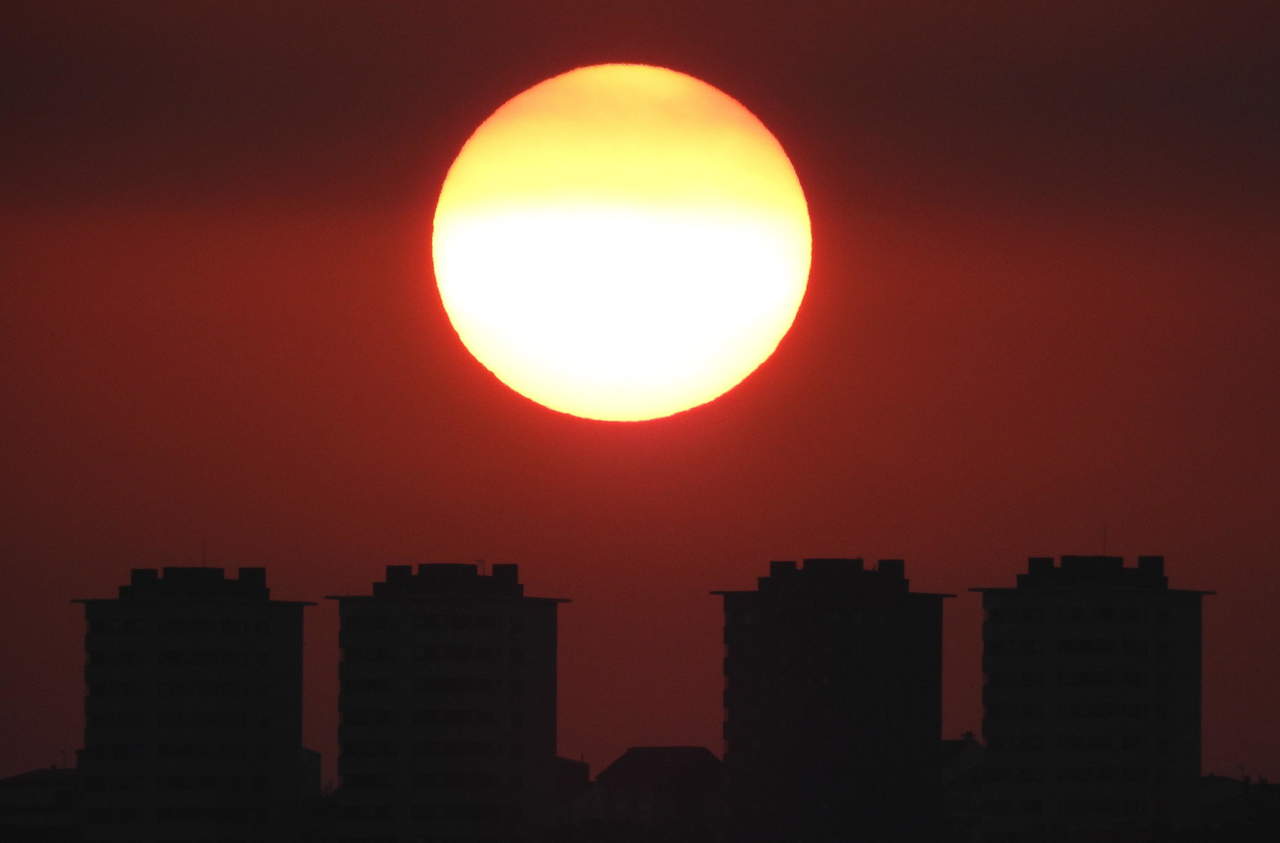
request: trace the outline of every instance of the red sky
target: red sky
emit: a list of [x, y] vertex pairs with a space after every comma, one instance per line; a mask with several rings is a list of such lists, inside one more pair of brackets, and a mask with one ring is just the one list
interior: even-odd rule
[[[918, 589], [961, 593], [947, 605], [946, 734], [979, 728], [979, 609], [970, 587], [1009, 584], [1029, 555], [1100, 552], [1165, 553], [1173, 585], [1216, 590], [1206, 610], [1205, 769], [1280, 776], [1277, 478], [1280, 129], [1274, 37], [1280, 14], [1263, 3], [863, 3], [628, 3], [522, 3], [143, 3], [21, 3], [0, 35], [0, 185], [0, 467], [6, 480], [0, 536], [0, 776], [74, 756], [81, 726], [81, 614], [70, 598], [110, 595], [132, 567], [201, 563], [267, 565], [275, 595], [294, 600], [365, 590], [389, 562], [517, 561], [532, 593], [573, 599], [561, 612], [561, 752], [603, 766], [630, 744], [693, 743], [720, 750], [720, 606], [710, 589], [748, 587], [774, 557], [902, 556]], [[436, 190], [467, 133], [508, 96], [559, 71], [599, 61], [650, 61], [697, 75], [737, 97], [768, 124], [788, 150], [809, 195], [816, 247], [809, 292], [792, 332], [758, 373], [716, 403], [673, 418], [631, 426], [589, 422], [550, 412], [508, 391], [465, 353], [443, 314], [430, 276], [427, 235]], [[308, 611], [306, 740], [333, 760], [337, 612], [327, 603]]]

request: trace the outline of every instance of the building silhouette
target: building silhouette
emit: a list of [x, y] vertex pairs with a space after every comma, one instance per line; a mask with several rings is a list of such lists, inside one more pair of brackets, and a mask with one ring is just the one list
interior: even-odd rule
[[335, 596], [340, 612], [339, 839], [369, 841], [507, 841], [524, 839], [547, 820], [543, 815], [555, 799], [557, 607], [564, 600], [524, 596], [516, 565], [494, 565], [488, 576], [470, 564], [429, 564], [417, 566], [387, 566], [385, 581], [374, 583], [371, 595]]
[[75, 600], [86, 609], [86, 681], [84, 746], [78, 753], [81, 824], [85, 840], [170, 841], [285, 840], [296, 823], [298, 806], [318, 784], [314, 755], [301, 746], [303, 608], [311, 603], [271, 600], [263, 568], [240, 568], [236, 578], [227, 578], [219, 567], [167, 567], [161, 571], [137, 568], [115, 598]]
[[549, 831], [541, 838], [547, 840], [562, 840], [575, 822], [575, 809], [580, 801], [590, 788], [590, 769], [586, 760], [566, 758], [559, 755], [555, 760], [554, 785], [551, 802], [545, 814], [546, 825]]
[[642, 746], [630, 748], [601, 772], [575, 803], [572, 813], [574, 835], [564, 835], [562, 839], [598, 843], [649, 843], [653, 841], [680, 841], [684, 843], [708, 843], [717, 839], [723, 820], [722, 788], [723, 776], [721, 760], [702, 746]]
[[955, 841], [971, 841], [976, 833], [980, 801], [985, 750], [973, 732], [966, 732], [958, 739], [946, 739], [941, 742], [941, 782], [945, 831], [940, 839]]
[[80, 787], [76, 770], [52, 767], [29, 771], [0, 780], [0, 839], [8, 843], [39, 843], [75, 841], [81, 840], [76, 812]]
[[941, 622], [943, 594], [911, 593], [901, 560], [881, 560], [875, 570], [864, 569], [862, 559], [807, 559], [800, 568], [793, 562], [773, 562], [755, 591], [715, 591], [725, 599], [725, 758], [731, 839], [745, 841], [907, 840], [928, 838], [936, 829], [940, 810], [938, 775], [941, 716]]
[[1013, 588], [981, 588], [984, 611], [983, 699], [986, 748], [981, 804], [981, 839], [993, 841], [1120, 839], [1178, 825], [1196, 787], [1201, 767], [1201, 602], [1207, 592], [1169, 589], [1162, 556], [1140, 556], [1136, 567], [1125, 567], [1120, 556], [1063, 556], [1059, 566], [1052, 557], [1033, 557]]

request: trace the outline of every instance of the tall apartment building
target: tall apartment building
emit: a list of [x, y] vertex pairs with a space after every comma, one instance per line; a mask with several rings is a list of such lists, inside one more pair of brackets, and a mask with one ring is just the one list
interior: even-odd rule
[[1093, 840], [1146, 832], [1162, 823], [1177, 823], [1179, 805], [1199, 779], [1201, 760], [1201, 603], [1206, 592], [1169, 589], [1162, 556], [1140, 556], [1136, 567], [1125, 567], [1120, 556], [1063, 556], [1059, 566], [1052, 557], [1033, 557], [1013, 588], [981, 588], [984, 611], [984, 734], [987, 745], [982, 803], [984, 841]]
[[922, 840], [933, 830], [939, 809], [937, 764], [941, 733], [941, 622], [943, 594], [911, 593], [902, 560], [881, 560], [874, 570], [865, 569], [861, 559], [807, 559], [800, 568], [793, 562], [773, 562], [755, 591], [715, 591], [725, 599], [725, 761], [733, 840]]
[[487, 576], [469, 564], [429, 564], [417, 566], [387, 566], [385, 581], [374, 583], [372, 595], [337, 596], [340, 613], [340, 784], [341, 839], [368, 841], [517, 841], [542, 821], [556, 782], [556, 696], [557, 608], [562, 599], [525, 597], [516, 565], [495, 565]]
[[115, 598], [81, 599], [87, 620], [85, 677], [86, 681], [84, 745], [77, 757], [83, 791], [81, 817], [85, 839], [133, 841], [287, 840], [296, 822], [299, 803], [319, 787], [315, 755], [301, 746], [303, 608], [311, 603], [271, 600], [263, 568], [240, 568], [236, 578], [227, 578], [219, 567], [167, 567], [161, 571], [137, 568]]

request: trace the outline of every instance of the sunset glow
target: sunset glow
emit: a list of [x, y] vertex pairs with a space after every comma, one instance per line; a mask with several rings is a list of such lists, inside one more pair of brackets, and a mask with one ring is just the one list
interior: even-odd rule
[[597, 420], [636, 421], [667, 416], [710, 401], [734, 387], [770, 356], [794, 320], [805, 290], [810, 260], [810, 225], [805, 198], [789, 159], [768, 129], [736, 100], [691, 76], [652, 66], [615, 64], [580, 68], [542, 82], [501, 105], [469, 138], [447, 174], [436, 209], [432, 246], [437, 283], [447, 312], [462, 341], [475, 357], [512, 389], [554, 410]]

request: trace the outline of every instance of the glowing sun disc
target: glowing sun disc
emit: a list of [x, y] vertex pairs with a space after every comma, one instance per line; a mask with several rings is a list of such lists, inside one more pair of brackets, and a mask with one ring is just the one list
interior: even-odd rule
[[707, 83], [676, 71], [645, 65], [611, 64], [580, 68], [541, 82], [504, 103], [469, 137], [446, 176], [435, 212], [432, 245], [436, 279], [445, 310], [466, 348], [502, 382], [526, 397], [555, 410], [590, 419], [636, 421], [667, 416], [713, 400], [738, 384], [770, 356], [791, 326], [805, 292], [811, 253], [809, 216], [802, 188], [783, 149], [766, 127], [740, 103]]

